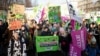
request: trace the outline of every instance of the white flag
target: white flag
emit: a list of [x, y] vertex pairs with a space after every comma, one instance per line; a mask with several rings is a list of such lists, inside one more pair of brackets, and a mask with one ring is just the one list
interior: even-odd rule
[[94, 4], [99, 0], [92, 0], [93, 4]]
[[73, 15], [75, 16], [71, 16], [73, 17], [71, 18], [79, 23], [82, 23], [82, 18], [77, 15]]

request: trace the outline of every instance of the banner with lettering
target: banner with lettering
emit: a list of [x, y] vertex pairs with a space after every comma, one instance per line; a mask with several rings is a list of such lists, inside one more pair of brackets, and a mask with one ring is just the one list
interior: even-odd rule
[[37, 52], [42, 52], [51, 51], [55, 51], [59, 50], [59, 41], [58, 43], [59, 38], [56, 36], [36, 36], [36, 48]]
[[82, 28], [82, 29], [76, 31], [72, 31], [71, 33], [73, 45], [77, 47], [82, 49], [83, 51], [85, 49], [86, 45], [86, 28]]
[[72, 44], [70, 46], [70, 56], [81, 56], [81, 49], [77, 47]]

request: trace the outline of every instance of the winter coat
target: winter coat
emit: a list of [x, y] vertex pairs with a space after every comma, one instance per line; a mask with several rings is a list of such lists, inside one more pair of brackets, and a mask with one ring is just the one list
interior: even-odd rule
[[8, 56], [19, 56], [17, 55], [22, 56], [27, 56], [26, 53], [26, 46], [25, 39], [23, 38], [21, 38], [18, 40], [11, 39], [9, 42], [8, 51]]
[[86, 49], [87, 55], [90, 56], [97, 56], [98, 53], [100, 56], [100, 51], [98, 47], [94, 48], [89, 45], [88, 45]]
[[64, 37], [65, 36], [59, 36], [59, 40], [61, 47], [62, 50], [66, 52], [69, 52], [70, 46], [70, 44], [72, 40], [71, 39], [71, 35], [69, 33], [68, 35]]

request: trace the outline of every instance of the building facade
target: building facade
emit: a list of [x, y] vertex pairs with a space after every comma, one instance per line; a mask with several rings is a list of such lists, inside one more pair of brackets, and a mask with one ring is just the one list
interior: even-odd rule
[[82, 11], [83, 11], [87, 13], [98, 11], [100, 11], [100, 0], [98, 0], [94, 5], [92, 1], [93, 0], [79, 0], [78, 3], [78, 8]]

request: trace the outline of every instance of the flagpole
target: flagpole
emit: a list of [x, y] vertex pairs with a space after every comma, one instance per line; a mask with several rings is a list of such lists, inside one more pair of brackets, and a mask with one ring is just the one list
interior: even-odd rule
[[[95, 6], [98, 1], [99, 0], [92, 0], [92, 1], [94, 8], [94, 14], [96, 17], [96, 6]], [[93, 15], [93, 22], [95, 21], [94, 18], [95, 19]]]
[[71, 20], [71, 17], [69, 5], [67, 0], [66, 1], [68, 8], [68, 10], [70, 18]]

